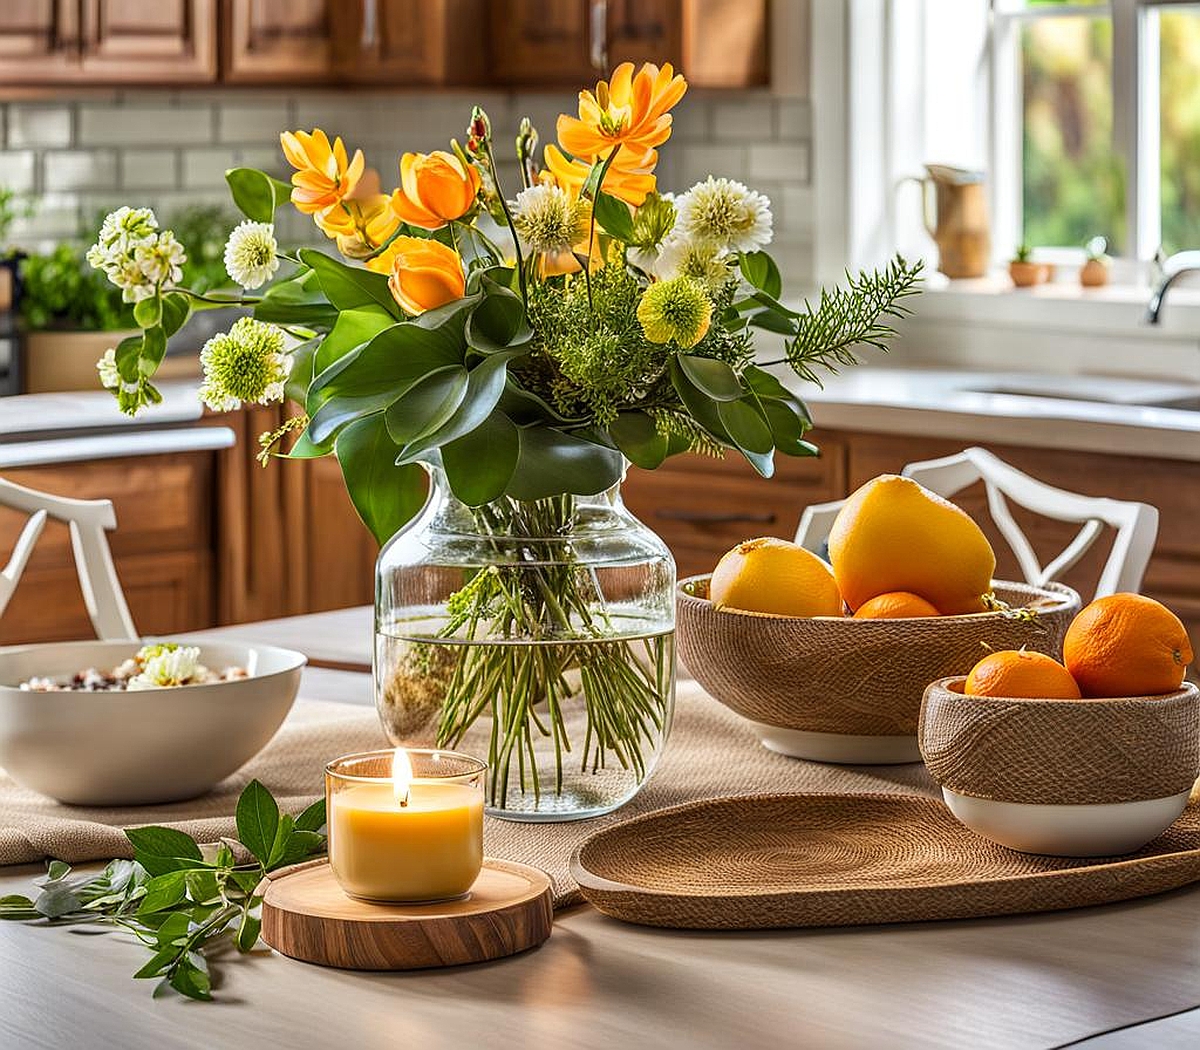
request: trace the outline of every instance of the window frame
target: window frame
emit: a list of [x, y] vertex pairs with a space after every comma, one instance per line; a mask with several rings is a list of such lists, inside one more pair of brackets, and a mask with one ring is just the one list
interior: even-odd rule
[[[1113, 29], [1112, 46], [1113, 153], [1123, 159], [1126, 173], [1126, 219], [1127, 243], [1121, 257], [1137, 265], [1153, 260], [1162, 242], [1160, 126], [1160, 58], [1158, 42], [1159, 12], [1163, 7], [1195, 5], [1196, 0], [1109, 0], [1104, 4], [1071, 4], [1026, 8], [1021, 0], [991, 0], [991, 29], [989, 45], [991, 130], [989, 164], [993, 174], [992, 195], [994, 226], [999, 243], [1020, 243], [1023, 225], [1023, 185], [1022, 110], [1019, 39], [1020, 27], [1041, 18], [1110, 15]], [[1083, 249], [1049, 245], [1049, 254], [1067, 262], [1082, 258]]]

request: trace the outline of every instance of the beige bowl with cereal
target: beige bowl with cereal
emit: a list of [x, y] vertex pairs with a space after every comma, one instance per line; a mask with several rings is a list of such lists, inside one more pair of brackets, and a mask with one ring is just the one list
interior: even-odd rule
[[[288, 649], [201, 639], [186, 643], [200, 652], [163, 652], [146, 667], [127, 664], [145, 643], [134, 641], [91, 641], [0, 647], [0, 768], [20, 785], [65, 803], [80, 806], [144, 805], [176, 801], [201, 795], [254, 757], [275, 734], [294, 702], [306, 657]], [[184, 679], [191, 684], [165, 685], [172, 675], [194, 671], [197, 660], [209, 672]]]

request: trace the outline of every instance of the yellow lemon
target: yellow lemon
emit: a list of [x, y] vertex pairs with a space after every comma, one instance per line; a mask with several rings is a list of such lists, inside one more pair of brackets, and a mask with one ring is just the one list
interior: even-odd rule
[[739, 544], [722, 557], [712, 575], [709, 590], [709, 598], [718, 609], [731, 609], [794, 617], [839, 616], [843, 614], [841, 597], [830, 567], [815, 555], [794, 543], [776, 538], [767, 537], [749, 540]]
[[944, 616], [983, 610], [982, 596], [990, 591], [996, 556], [979, 526], [961, 509], [912, 480], [896, 475], [883, 475], [866, 483], [848, 498], [836, 518], [828, 538], [830, 559], [841, 594], [853, 611], [874, 597], [891, 592], [908, 592], [927, 600]]

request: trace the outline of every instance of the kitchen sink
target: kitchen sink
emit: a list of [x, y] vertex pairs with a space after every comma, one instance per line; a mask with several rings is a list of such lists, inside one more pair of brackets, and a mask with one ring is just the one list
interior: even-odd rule
[[[964, 392], [1025, 397], [1056, 401], [1086, 402], [1134, 407], [1148, 407], [1200, 412], [1200, 394], [1194, 393], [1158, 396], [1144, 392], [1109, 393], [1086, 386], [1082, 390], [1059, 387], [1010, 384], [974, 387]], [[1158, 392], [1162, 391], [1162, 386], [1158, 384]]]

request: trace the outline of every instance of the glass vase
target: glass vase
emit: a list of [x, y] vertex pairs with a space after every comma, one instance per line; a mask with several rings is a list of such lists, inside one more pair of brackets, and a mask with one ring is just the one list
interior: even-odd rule
[[529, 502], [507, 499], [468, 508], [451, 494], [443, 473], [434, 468], [428, 500], [416, 518], [385, 545], [377, 563], [375, 671], [376, 701], [385, 731], [394, 745], [443, 747], [470, 754], [488, 763], [484, 799], [491, 815], [526, 821], [556, 821], [588, 818], [610, 812], [632, 798], [651, 774], [667, 737], [673, 712], [675, 677], [674, 559], [659, 537], [624, 509], [617, 487], [594, 497], [562, 496]]

